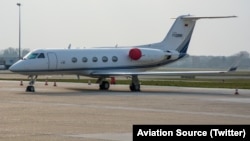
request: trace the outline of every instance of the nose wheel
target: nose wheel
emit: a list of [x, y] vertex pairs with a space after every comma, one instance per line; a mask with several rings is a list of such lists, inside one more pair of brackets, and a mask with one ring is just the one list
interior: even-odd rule
[[26, 92], [35, 92], [35, 87], [32, 85], [34, 85], [36, 80], [38, 76], [37, 75], [35, 76], [29, 76], [28, 78], [30, 79], [29, 86], [26, 87]]
[[35, 92], [35, 90], [34, 86], [27, 86], [26, 88], [26, 92]]

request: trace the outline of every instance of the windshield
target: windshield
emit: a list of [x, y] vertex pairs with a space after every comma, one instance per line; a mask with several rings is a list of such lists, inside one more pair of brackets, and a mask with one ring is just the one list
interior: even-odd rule
[[35, 59], [38, 55], [38, 53], [33, 53], [29, 55], [28, 58], [29, 59]]
[[44, 53], [31, 53], [27, 54], [24, 58], [24, 61], [26, 59], [30, 59], [41, 58], [45, 58], [45, 57]]

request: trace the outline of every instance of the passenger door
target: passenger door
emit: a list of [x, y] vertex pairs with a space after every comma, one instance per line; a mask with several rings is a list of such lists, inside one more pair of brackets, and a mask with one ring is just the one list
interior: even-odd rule
[[49, 52], [48, 54], [47, 52], [48, 58], [48, 70], [56, 70], [57, 68], [57, 57], [55, 53], [51, 52]]

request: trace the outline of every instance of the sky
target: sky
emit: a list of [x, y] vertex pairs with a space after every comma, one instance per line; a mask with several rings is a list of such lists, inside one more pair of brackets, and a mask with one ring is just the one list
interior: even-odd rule
[[190, 44], [188, 51], [189, 55], [222, 56], [228, 56], [233, 55], [241, 51], [245, 51], [250, 52], [250, 7], [250, 0], [0, 0], [0, 50], [10, 47], [18, 48], [19, 36], [19, 8], [16, 4], [20, 1], [21, 5], [21, 48], [37, 49], [38, 48], [67, 48], [70, 43], [72, 48], [96, 47], [111, 46], [133, 46], [152, 43], [159, 42], [163, 39], [174, 22], [173, 18], [183, 15], [190, 14], [196, 16], [221, 16], [234, 15], [238, 16], [237, 18], [223, 19], [204, 19], [197, 21]]

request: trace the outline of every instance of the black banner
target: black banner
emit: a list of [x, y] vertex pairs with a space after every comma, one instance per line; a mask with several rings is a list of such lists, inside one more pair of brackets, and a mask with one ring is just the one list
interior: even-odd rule
[[249, 135], [250, 133], [250, 125], [133, 125], [133, 141], [150, 140], [164, 141], [169, 140], [179, 140], [183, 139], [188, 140], [194, 140], [211, 141], [228, 140], [226, 139], [241, 141], [249, 141], [250, 139]]

